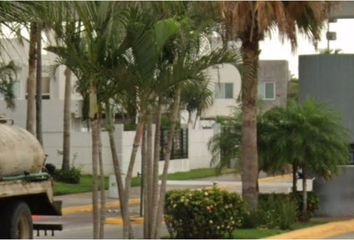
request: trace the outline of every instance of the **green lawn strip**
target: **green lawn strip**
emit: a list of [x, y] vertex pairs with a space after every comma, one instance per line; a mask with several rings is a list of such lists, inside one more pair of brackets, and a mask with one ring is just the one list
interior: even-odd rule
[[[168, 174], [167, 180], [186, 180], [203, 178], [215, 176], [217, 176], [215, 169], [211, 168], [202, 168], [200, 169], [194, 169], [190, 171], [186, 172], [179, 172]], [[236, 172], [236, 170], [234, 169], [223, 169], [220, 175], [225, 174], [237, 173]]]
[[[190, 180], [204, 178], [209, 177], [218, 176], [214, 168], [201, 168], [199, 169], [194, 169], [187, 172], [180, 172], [172, 173], [168, 174], [167, 179], [170, 180]], [[138, 186], [140, 186], [141, 177], [135, 177], [133, 178], [132, 179], [132, 184], [131, 184], [133, 187]], [[237, 173], [238, 172], [234, 169], [223, 169], [220, 175], [227, 174]]]
[[[90, 175], [82, 175], [80, 179], [80, 183], [76, 184], [72, 184], [54, 181], [54, 195], [60, 195], [78, 193], [88, 192], [92, 191], [92, 176]], [[108, 177], [105, 177], [105, 188], [108, 189]]]
[[236, 239], [256, 239], [263, 238], [288, 232], [299, 229], [310, 227], [321, 224], [323, 224], [327, 223], [327, 221], [321, 220], [311, 220], [313, 221], [302, 223], [304, 222], [298, 222], [292, 225], [290, 229], [285, 230], [277, 229], [260, 229], [262, 228], [256, 229], [236, 229], [233, 233], [233, 238]]
[[289, 231], [290, 230], [271, 229], [238, 229], [234, 231], [232, 235], [234, 239], [257, 239], [284, 233]]
[[[92, 175], [82, 175], [80, 179], [80, 184], [73, 184], [58, 182], [54, 181], [54, 195], [62, 195], [67, 194], [80, 193], [92, 191]], [[188, 180], [208, 177], [217, 176], [215, 169], [211, 168], [202, 168], [200, 169], [196, 169], [186, 172], [180, 172], [168, 174], [168, 180]], [[133, 177], [131, 184], [133, 187], [140, 186], [141, 177]], [[232, 169], [226, 169], [221, 172], [221, 174], [227, 174], [236, 173], [236, 170]], [[105, 186], [108, 190], [108, 177], [105, 177]]]

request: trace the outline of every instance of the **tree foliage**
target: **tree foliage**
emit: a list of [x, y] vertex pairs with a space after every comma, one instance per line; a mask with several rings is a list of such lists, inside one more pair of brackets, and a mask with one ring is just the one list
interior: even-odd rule
[[[349, 158], [348, 135], [348, 130], [342, 126], [340, 115], [325, 105], [316, 103], [310, 99], [306, 99], [302, 105], [294, 101], [290, 102], [288, 108], [276, 107], [258, 117], [258, 134], [259, 170], [263, 170], [269, 173], [274, 173], [281, 172], [287, 164], [294, 164], [306, 168], [327, 179], [337, 174], [338, 166], [348, 163]], [[236, 114], [235, 116], [225, 121], [222, 125], [223, 131], [212, 138], [209, 143], [209, 148], [213, 155], [212, 163], [217, 163], [218, 167], [230, 166], [230, 161], [237, 161], [240, 150], [240, 141], [241, 127], [240, 116]], [[222, 158], [218, 161], [220, 152]]]

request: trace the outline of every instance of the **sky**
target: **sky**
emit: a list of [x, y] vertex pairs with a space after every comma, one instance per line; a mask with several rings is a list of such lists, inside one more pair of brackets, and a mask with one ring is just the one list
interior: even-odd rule
[[[321, 41], [318, 44], [318, 50], [316, 51], [312, 43], [303, 36], [298, 36], [298, 46], [296, 51], [292, 53], [291, 49], [290, 42], [286, 40], [283, 44], [280, 40], [278, 35], [275, 31], [272, 35], [272, 38], [267, 38], [260, 43], [261, 52], [260, 57], [261, 60], [287, 60], [289, 63], [289, 69], [291, 74], [298, 76], [298, 55], [315, 54], [319, 52], [319, 51], [327, 48], [327, 42], [326, 37], [327, 27], [325, 27], [322, 33]], [[354, 19], [338, 19], [336, 23], [330, 23], [329, 27], [330, 31], [334, 31], [337, 35], [337, 39], [333, 41], [330, 41], [330, 49], [341, 49], [341, 53], [354, 53]]]

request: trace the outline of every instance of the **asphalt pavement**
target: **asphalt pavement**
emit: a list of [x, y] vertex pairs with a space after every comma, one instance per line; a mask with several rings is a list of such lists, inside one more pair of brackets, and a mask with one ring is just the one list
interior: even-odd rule
[[[48, 233], [47, 237], [41, 231], [41, 236], [34, 238], [47, 239], [62, 239], [73, 238], [77, 239], [84, 238], [89, 239], [93, 237], [92, 222], [92, 193], [82, 193], [58, 196], [54, 199], [63, 201], [63, 216], [60, 218], [51, 218], [41, 217], [40, 221], [60, 221], [63, 223], [64, 231], [56, 232], [54, 238]], [[242, 186], [240, 180], [240, 176], [235, 174], [229, 174], [220, 176], [188, 181], [168, 181], [167, 186], [167, 190], [189, 188], [199, 188], [216, 186], [226, 190], [240, 193]], [[292, 183], [291, 176], [285, 175], [286, 176], [263, 178], [259, 181], [260, 192], [290, 192]], [[131, 216], [138, 217], [140, 208], [139, 202], [140, 194], [140, 187], [133, 187], [131, 190], [130, 199], [132, 200], [130, 206]], [[111, 198], [107, 198], [107, 203], [106, 218], [119, 218], [120, 214], [118, 199]], [[342, 225], [338, 225], [340, 227], [345, 226], [345, 231], [338, 232], [338, 234], [329, 238], [336, 239], [342, 238], [345, 239], [354, 239], [354, 227], [350, 221], [343, 221]], [[105, 234], [104, 238], [122, 238], [122, 224], [105, 224]], [[143, 238], [143, 224], [132, 223], [135, 238]], [[316, 238], [316, 229], [309, 228], [309, 229], [300, 233], [299, 238]], [[164, 223], [161, 230], [161, 236], [169, 236]], [[327, 231], [326, 227], [322, 227], [321, 233]], [[290, 238], [298, 238], [295, 232]], [[333, 226], [337, 229], [337, 225], [332, 225]], [[305, 235], [300, 235], [305, 233]]]

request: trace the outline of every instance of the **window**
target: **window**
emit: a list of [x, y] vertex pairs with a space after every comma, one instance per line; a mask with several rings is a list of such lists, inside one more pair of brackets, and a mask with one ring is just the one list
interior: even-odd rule
[[215, 98], [220, 99], [232, 99], [233, 97], [233, 83], [216, 83], [215, 86]]
[[46, 76], [47, 77], [42, 77], [42, 98], [45, 99], [49, 99], [50, 97], [50, 77]]
[[261, 99], [266, 100], [275, 100], [275, 83], [273, 82], [268, 82], [266, 83], [260, 83], [258, 86], [258, 95]]
[[[42, 79], [42, 99], [50, 99], [50, 77], [48, 76], [43, 76]], [[28, 93], [27, 95], [28, 90], [27, 88], [26, 95], [26, 100], [28, 95]]]

